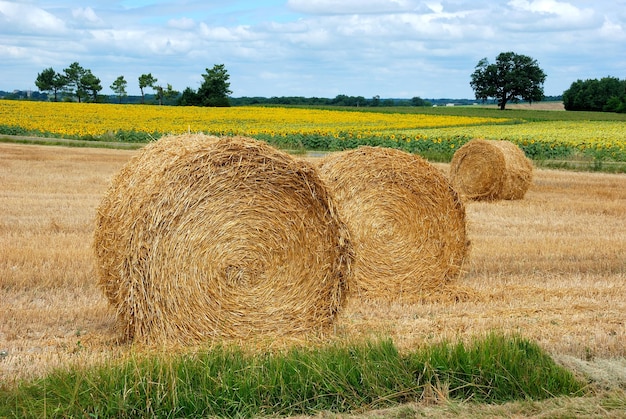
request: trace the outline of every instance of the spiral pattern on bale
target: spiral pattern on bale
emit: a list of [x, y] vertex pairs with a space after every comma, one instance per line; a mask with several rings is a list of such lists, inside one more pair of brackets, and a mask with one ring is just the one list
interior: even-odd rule
[[521, 149], [510, 141], [475, 139], [465, 144], [456, 151], [452, 159], [450, 167], [450, 180], [457, 191], [464, 199], [477, 200], [511, 200], [522, 199], [532, 183], [532, 164]]
[[357, 149], [331, 154], [322, 159], [319, 164], [320, 175], [328, 186], [339, 209], [340, 214], [348, 226], [355, 251], [353, 274], [350, 278], [351, 294], [364, 299], [419, 301], [425, 297], [441, 291], [460, 274], [468, 251], [464, 205], [442, 172], [422, 158], [396, 149], [363, 146]]
[[336, 207], [313, 166], [259, 141], [242, 137], [221, 138], [197, 134], [165, 137], [148, 145], [118, 173], [98, 208], [94, 241], [99, 285], [117, 313], [117, 325], [124, 337], [150, 344], [171, 341], [182, 343], [222, 338], [239, 339], [324, 333], [331, 325], [343, 303], [353, 255], [347, 227], [338, 219]]

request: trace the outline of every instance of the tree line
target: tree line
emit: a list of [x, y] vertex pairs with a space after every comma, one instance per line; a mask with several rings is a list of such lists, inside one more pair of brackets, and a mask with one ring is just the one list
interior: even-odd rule
[[579, 111], [596, 111], [609, 112], [626, 113], [626, 80], [621, 80], [615, 77], [605, 77], [601, 79], [588, 79], [584, 81], [580, 79], [573, 83], [563, 94], [563, 102], [566, 110]]
[[352, 96], [340, 94], [332, 98], [295, 96], [251, 97], [247, 97], [231, 98], [231, 103], [235, 106], [264, 105], [325, 106], [358, 107], [383, 107], [406, 106], [423, 106], [428, 107], [445, 102], [449, 103], [450, 99], [439, 99], [427, 100], [420, 97], [414, 97], [410, 99], [391, 99], [393, 98], [382, 99], [377, 95], [369, 99], [362, 96]]
[[[203, 82], [197, 92], [188, 86], [182, 94], [172, 88], [171, 84], [158, 84], [158, 80], [151, 73], [143, 74], [138, 77], [138, 84], [141, 94], [141, 103], [145, 103], [146, 88], [153, 89], [155, 97], [159, 104], [176, 99], [178, 105], [213, 106], [230, 106], [229, 96], [232, 92], [230, 88], [229, 75], [223, 64], [216, 64], [212, 69], [206, 68], [206, 74], [202, 74]], [[67, 100], [75, 100], [79, 102], [101, 102], [102, 96], [98, 94], [102, 89], [101, 80], [93, 74], [91, 70], [81, 66], [78, 62], [74, 62], [60, 73], [49, 67], [38, 74], [35, 83], [39, 91], [46, 92], [53, 96], [54, 102], [58, 101], [60, 96]], [[120, 104], [127, 96], [128, 82], [122, 74], [110, 86]]]
[[[311, 98], [288, 96], [266, 98], [262, 97], [251, 97], [233, 98], [229, 96], [231, 94], [228, 71], [222, 63], [206, 70], [206, 74], [202, 74], [203, 82], [197, 91], [189, 87], [181, 92], [176, 91], [169, 83], [164, 86], [150, 73], [144, 74], [138, 77], [138, 84], [141, 94], [141, 103], [145, 103], [147, 87], [153, 89], [155, 100], [161, 105], [165, 103], [183, 106], [210, 106], [217, 107], [234, 105], [239, 106], [258, 104], [280, 105], [339, 106], [353, 107], [366, 106], [370, 107], [385, 106], [432, 106], [431, 102], [418, 97], [410, 99], [382, 99], [377, 95], [368, 100], [362, 96], [350, 96], [341, 94], [333, 98]], [[35, 83], [39, 91], [49, 93], [55, 102], [62, 98], [66, 100], [75, 100], [79, 102], [102, 102], [106, 99], [98, 93], [102, 90], [101, 80], [93, 75], [92, 70], [83, 68], [78, 62], [74, 62], [60, 73], [51, 68], [47, 68], [37, 75]], [[128, 82], [122, 74], [110, 86], [118, 102], [122, 103], [128, 97], [127, 92]]]
[[[173, 89], [170, 84], [163, 86], [151, 73], [143, 74], [137, 79], [141, 93], [141, 103], [145, 103], [145, 88], [152, 88], [159, 104], [166, 102], [184, 106], [219, 106], [269, 104], [281, 105], [364, 106], [372, 107], [381, 106], [431, 106], [432, 102], [414, 96], [411, 100], [391, 99], [381, 100], [378, 95], [368, 100], [362, 96], [337, 95], [334, 99], [294, 97], [275, 97], [267, 98], [255, 97], [231, 98], [229, 75], [224, 64], [217, 64], [202, 75], [203, 81], [197, 91], [188, 87], [181, 93]], [[503, 111], [508, 103], [522, 101], [531, 103], [545, 99], [543, 85], [547, 76], [534, 58], [512, 52], [502, 52], [496, 58], [495, 63], [490, 63], [486, 57], [480, 60], [471, 76], [470, 85], [474, 91], [476, 99], [485, 102], [492, 99]], [[606, 77], [599, 80], [577, 80], [563, 93], [562, 98], [566, 110], [602, 111], [607, 112], [626, 112], [626, 80], [620, 80], [614, 77]], [[74, 62], [60, 73], [51, 68], [46, 69], [39, 73], [35, 83], [39, 90], [53, 95], [56, 102], [60, 93], [71, 100], [97, 102], [102, 88], [101, 81], [91, 71]], [[128, 83], [123, 76], [119, 76], [110, 86], [120, 103], [128, 96], [126, 90]]]
[[[282, 105], [337, 106], [355, 107], [364, 106], [372, 107], [383, 106], [432, 106], [431, 102], [416, 96], [409, 100], [393, 99], [382, 99], [377, 95], [368, 100], [362, 96], [350, 96], [341, 94], [333, 98], [311, 98], [288, 96], [266, 98], [262, 97], [251, 97], [233, 98], [229, 96], [232, 92], [230, 89], [229, 76], [224, 64], [219, 64], [210, 69], [206, 68], [206, 74], [202, 74], [203, 82], [197, 91], [189, 87], [180, 92], [176, 91], [169, 83], [164, 86], [150, 73], [144, 74], [138, 77], [138, 84], [141, 94], [141, 104], [145, 103], [147, 88], [151, 88], [154, 92], [153, 98], [161, 105], [165, 103], [183, 106], [208, 106], [219, 107], [235, 105], [240, 106], [257, 104], [272, 105]], [[83, 68], [78, 62], [74, 62], [60, 73], [51, 68], [47, 68], [37, 75], [35, 83], [40, 92], [49, 92], [55, 102], [61, 97], [65, 100], [75, 100], [79, 102], [100, 102], [106, 99], [98, 93], [102, 90], [101, 80], [93, 75], [92, 70]], [[127, 92], [128, 82], [122, 74], [110, 86], [118, 102], [122, 103], [128, 97]]]

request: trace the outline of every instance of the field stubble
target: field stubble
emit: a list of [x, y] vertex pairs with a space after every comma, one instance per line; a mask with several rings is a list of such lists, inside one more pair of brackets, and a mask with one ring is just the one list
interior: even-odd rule
[[[441, 298], [410, 305], [376, 302], [348, 305], [336, 323], [336, 333], [341, 338], [389, 335], [402, 350], [447, 339], [463, 340], [492, 331], [512, 332], [534, 340], [556, 357], [582, 369], [582, 363], [599, 359], [618, 359], [612, 366], [623, 364], [626, 351], [626, 175], [535, 170], [534, 182], [523, 201], [466, 202], [469, 238], [472, 242], [467, 272], [457, 283], [468, 291], [459, 298]], [[112, 330], [114, 316], [96, 283], [93, 253], [91, 248], [95, 210], [112, 177], [136, 151], [88, 149], [9, 144], [0, 144], [0, 290], [2, 294], [0, 316], [0, 349], [9, 352], [0, 362], [0, 381], [7, 383], [44, 374], [52, 368], [75, 363], [85, 365], [125, 356], [135, 350], [132, 346], [118, 344]], [[624, 365], [618, 378], [625, 386]], [[446, 174], [449, 165], [437, 164]]]

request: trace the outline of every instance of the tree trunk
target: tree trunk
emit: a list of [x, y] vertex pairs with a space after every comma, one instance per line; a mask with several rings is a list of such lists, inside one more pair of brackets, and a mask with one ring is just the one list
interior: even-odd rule
[[507, 102], [508, 101], [507, 98], [506, 94], [507, 93], [503, 94], [499, 101], [499, 108], [500, 110], [504, 110]]

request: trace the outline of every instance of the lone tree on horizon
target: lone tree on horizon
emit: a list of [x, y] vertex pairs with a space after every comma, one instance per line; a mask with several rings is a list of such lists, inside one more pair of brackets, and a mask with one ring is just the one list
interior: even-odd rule
[[495, 64], [490, 64], [486, 57], [480, 60], [471, 76], [471, 85], [475, 93], [476, 98], [484, 101], [490, 98], [496, 99], [500, 110], [504, 110], [507, 103], [523, 100], [528, 102], [541, 101], [544, 96], [543, 85], [546, 75], [535, 60], [528, 56], [516, 54], [512, 52], [504, 52], [497, 55]]

